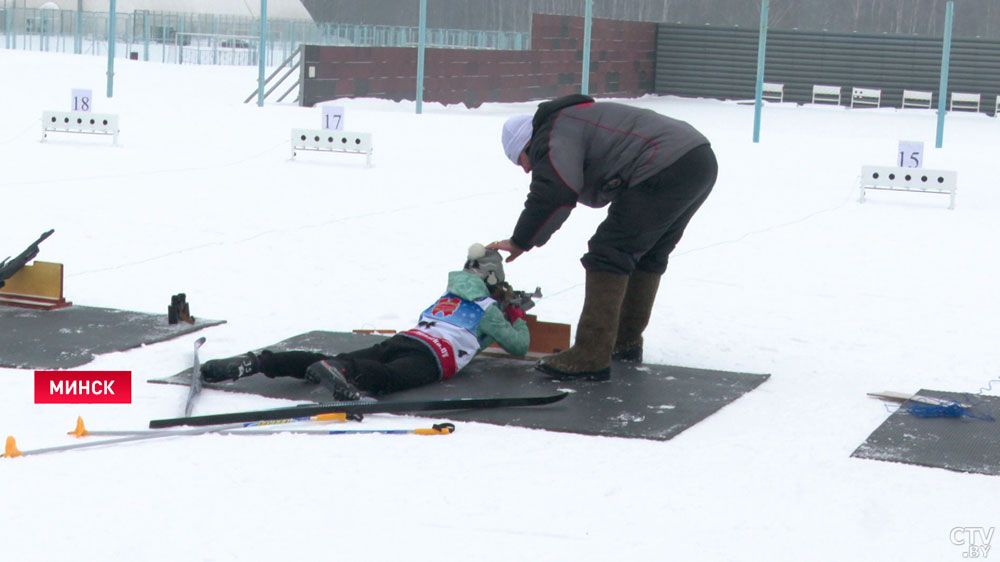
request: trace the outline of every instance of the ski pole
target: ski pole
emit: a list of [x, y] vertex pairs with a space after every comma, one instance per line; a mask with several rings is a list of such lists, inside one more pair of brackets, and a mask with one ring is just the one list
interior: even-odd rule
[[[16, 441], [13, 436], [7, 436], [3, 457], [9, 458], [70, 450], [82, 448], [117, 444], [172, 436], [195, 435], [218, 432], [256, 426], [289, 423], [301, 421], [344, 421], [349, 418], [345, 413], [332, 413], [294, 419], [276, 420], [265, 422], [251, 422], [237, 423], [219, 426], [206, 426], [183, 430], [174, 430], [169, 432], [159, 431], [150, 431], [146, 433], [120, 433], [118, 438], [65, 445], [22, 451], [17, 448]], [[82, 418], [78, 417], [77, 428], [69, 433], [78, 437], [82, 437], [91, 433], [85, 428]]]
[[224, 427], [202, 427], [185, 430], [179, 430], [173, 433], [153, 432], [146, 434], [130, 435], [119, 438], [87, 442], [22, 451], [17, 448], [15, 439], [12, 435], [7, 437], [3, 457], [10, 458], [70, 450], [83, 448], [117, 444], [129, 442], [181, 435], [195, 435], [209, 433], [220, 430], [237, 429], [243, 424], [232, 424]]
[[85, 430], [80, 434], [70, 433], [82, 437], [88, 435], [117, 435], [122, 437], [110, 439], [22, 451], [17, 448], [14, 436], [7, 436], [3, 457], [11, 458], [100, 446], [175, 436], [210, 434], [235, 435], [272, 435], [284, 433], [337, 435], [360, 434], [389, 434], [400, 435], [404, 434], [423, 435], [447, 435], [455, 432], [455, 427], [452, 423], [434, 424], [431, 428], [400, 429], [336, 430], [315, 430], [290, 428], [271, 430], [247, 430], [242, 423], [219, 427], [202, 427], [189, 430], [176, 430], [162, 431], [148, 430], [126, 431], [96, 431], [92, 432]]
[[200, 337], [193, 343], [193, 363], [191, 379], [191, 384], [185, 406], [184, 415], [189, 417], [192, 413], [195, 401], [202, 389], [202, 383], [200, 371], [200, 365], [199, 350], [206, 341], [206, 337]]
[[[227, 430], [231, 427], [235, 429], [288, 424], [302, 422], [326, 422], [335, 421], [342, 422], [355, 418], [344, 413], [330, 413], [306, 417], [281, 419], [277, 420], [249, 422], [240, 423], [217, 427], [213, 431], [212, 426], [204, 426], [205, 432], [218, 432]], [[190, 430], [106, 430], [90, 431], [85, 426], [82, 417], [78, 417], [75, 429], [67, 433], [79, 437], [91, 435], [96, 436], [120, 436], [143, 435], [181, 435], [192, 434]]]
[[297, 430], [293, 429], [281, 430], [248, 430], [226, 431], [225, 434], [239, 435], [237, 434], [260, 435], [288, 432], [293, 433], [322, 434], [335, 435], [366, 434], [387, 434], [400, 435], [404, 434], [425, 435], [447, 435], [455, 432], [455, 428], [454, 424], [448, 423], [434, 424], [431, 428], [399, 429], [360, 429], [338, 430]]

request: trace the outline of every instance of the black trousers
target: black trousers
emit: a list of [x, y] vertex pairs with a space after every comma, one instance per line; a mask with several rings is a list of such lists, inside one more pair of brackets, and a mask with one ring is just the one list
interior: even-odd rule
[[586, 270], [629, 274], [636, 269], [663, 275], [666, 270], [670, 253], [674, 250], [690, 220], [711, 192], [717, 177], [718, 167], [714, 152], [709, 145], [703, 145], [690, 151], [673, 164], [642, 183], [627, 188], [610, 204], [607, 217], [600, 225], [588, 244], [588, 252], [580, 259]]
[[377, 395], [416, 387], [438, 381], [442, 376], [435, 356], [423, 343], [408, 337], [396, 335], [371, 347], [332, 356], [310, 351], [263, 351], [260, 356], [262, 373], [270, 377], [287, 376], [303, 378], [308, 367], [314, 363], [333, 357], [344, 360], [348, 367], [346, 378], [361, 391]]

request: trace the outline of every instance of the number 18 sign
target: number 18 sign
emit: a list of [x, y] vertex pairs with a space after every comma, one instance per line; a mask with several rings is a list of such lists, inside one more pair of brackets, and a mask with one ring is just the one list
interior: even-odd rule
[[922, 168], [924, 148], [923, 142], [915, 141], [900, 141], [897, 156], [897, 161], [900, 167], [915, 168]]
[[72, 89], [72, 111], [89, 112], [91, 111], [92, 103], [92, 91], [88, 89]]

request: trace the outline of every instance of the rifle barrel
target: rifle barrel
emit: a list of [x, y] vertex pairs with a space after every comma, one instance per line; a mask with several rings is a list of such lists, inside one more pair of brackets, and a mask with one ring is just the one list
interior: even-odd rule
[[45, 240], [54, 233], [54, 229], [50, 229], [42, 234], [38, 239], [12, 260], [9, 257], [0, 262], [0, 282], [5, 279], [9, 279], [10, 277], [38, 255], [39, 251], [39, 244]]

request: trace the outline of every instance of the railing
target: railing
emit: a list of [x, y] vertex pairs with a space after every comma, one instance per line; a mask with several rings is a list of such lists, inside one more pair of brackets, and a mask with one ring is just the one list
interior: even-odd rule
[[[116, 55], [141, 60], [188, 64], [257, 65], [260, 21], [254, 18], [209, 14], [185, 14], [138, 11], [116, 14]], [[0, 46], [9, 49], [100, 55], [107, 55], [110, 15], [105, 12], [0, 7]], [[289, 58], [302, 44], [415, 47], [418, 41], [418, 27], [341, 24], [268, 19], [266, 65], [271, 66]], [[517, 50], [530, 49], [530, 33], [443, 29], [427, 29], [426, 40], [427, 47]]]
[[[301, 45], [296, 51], [276, 68], [267, 78], [264, 82], [263, 86], [265, 90], [263, 98], [265, 100], [279, 87], [283, 85], [287, 79], [300, 69], [302, 61], [302, 49]], [[292, 78], [291, 84], [277, 100], [280, 104], [293, 90], [298, 90], [299, 86], [299, 77]], [[258, 98], [259, 88], [253, 91], [246, 99], [243, 103], [248, 103], [253, 100]], [[299, 96], [297, 95], [294, 101], [299, 103]], [[281, 74], [280, 78], [277, 76]]]

